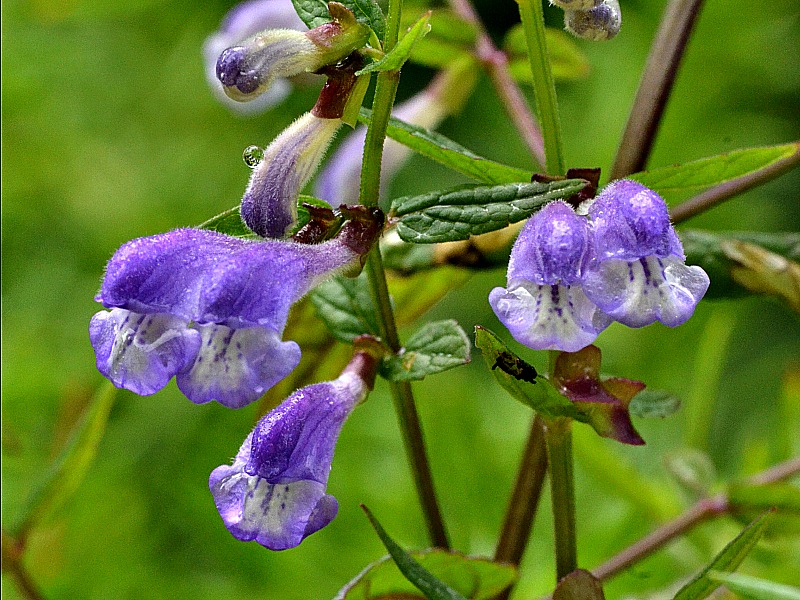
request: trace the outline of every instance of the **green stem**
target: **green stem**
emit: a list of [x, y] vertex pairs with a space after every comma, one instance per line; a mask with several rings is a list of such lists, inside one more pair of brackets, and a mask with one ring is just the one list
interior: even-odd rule
[[546, 421], [546, 439], [551, 486], [551, 495], [554, 519], [555, 537], [556, 569], [557, 582], [577, 568], [577, 555], [574, 488], [572, 444], [572, 420], [568, 418], [557, 418]]
[[519, 9], [526, 39], [533, 78], [533, 85], [539, 119], [543, 133], [547, 173], [551, 175], [564, 175], [566, 170], [561, 138], [561, 129], [555, 87], [546, 42], [542, 0], [518, 0]]
[[[391, 391], [405, 447], [431, 541], [436, 547], [449, 548], [448, 539], [436, 496], [422, 432], [410, 384], [390, 382]], [[372, 108], [372, 118], [367, 133], [361, 172], [360, 203], [366, 206], [377, 206], [379, 201], [380, 179], [383, 149], [387, 126], [399, 81], [400, 71], [386, 71], [378, 74]], [[378, 307], [378, 319], [382, 338], [393, 352], [399, 351], [401, 347], [391, 303], [380, 251], [377, 245], [367, 257], [366, 269], [373, 297]], [[384, 51], [388, 52], [397, 43], [402, 0], [389, 0]]]

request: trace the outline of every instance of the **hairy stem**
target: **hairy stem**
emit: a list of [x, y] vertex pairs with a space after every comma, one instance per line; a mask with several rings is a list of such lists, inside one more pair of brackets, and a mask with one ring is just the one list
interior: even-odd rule
[[775, 163], [764, 169], [732, 180], [713, 187], [698, 195], [672, 208], [669, 213], [674, 224], [695, 216], [735, 196], [769, 181], [800, 164], [800, 143], [794, 154]]
[[[422, 432], [411, 387], [408, 383], [390, 382], [391, 391], [405, 447], [431, 541], [436, 546], [448, 549], [449, 543], [436, 496]], [[386, 71], [378, 74], [372, 108], [372, 119], [368, 127], [362, 164], [360, 195], [360, 203], [367, 206], [377, 206], [379, 199], [381, 165], [386, 130], [399, 81], [400, 71]], [[379, 248], [375, 246], [368, 256], [366, 268], [373, 297], [378, 307], [378, 318], [381, 336], [392, 351], [397, 352], [401, 347]], [[384, 50], [388, 52], [396, 44], [398, 37], [402, 0], [389, 0]]]
[[556, 576], [557, 582], [577, 568], [576, 524], [572, 448], [572, 420], [568, 418], [557, 418], [546, 421], [545, 431], [551, 487], [551, 497], [553, 510], [555, 534]]
[[542, 0], [518, 0], [519, 9], [525, 34], [533, 80], [533, 85], [539, 119], [542, 129], [546, 159], [546, 172], [551, 175], [563, 175], [566, 171], [565, 161], [562, 148], [561, 129], [555, 87], [546, 42]]
[[497, 48], [487, 33], [483, 24], [469, 0], [449, 0], [449, 4], [456, 13], [476, 28], [477, 34], [475, 53], [489, 77], [505, 109], [538, 165], [544, 166], [546, 161], [542, 135], [538, 125], [519, 87], [509, 72], [507, 55]]
[[611, 173], [611, 179], [618, 179], [644, 169], [651, 151], [665, 107], [673, 86], [681, 60], [701, 7], [704, 0], [670, 0], [650, 52], [645, 68]]
[[[651, 554], [675, 538], [685, 533], [699, 524], [709, 519], [726, 513], [731, 507], [728, 495], [724, 493], [700, 500], [675, 519], [661, 526], [648, 535], [616, 555], [592, 571], [595, 576], [602, 581], [608, 580], [622, 571]], [[794, 457], [746, 480], [746, 483], [753, 485], [765, 485], [786, 479], [800, 472], [800, 458]]]

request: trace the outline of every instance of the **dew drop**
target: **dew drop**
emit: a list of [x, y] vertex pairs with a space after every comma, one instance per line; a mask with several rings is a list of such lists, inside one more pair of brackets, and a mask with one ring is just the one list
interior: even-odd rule
[[260, 147], [255, 145], [251, 145], [246, 148], [243, 152], [243, 160], [246, 165], [251, 168], [255, 168], [263, 158], [264, 154], [264, 149]]

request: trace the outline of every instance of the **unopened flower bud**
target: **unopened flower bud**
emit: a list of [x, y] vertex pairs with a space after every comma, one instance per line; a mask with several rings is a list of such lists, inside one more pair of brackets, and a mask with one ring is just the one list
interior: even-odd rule
[[236, 46], [228, 48], [221, 53], [216, 64], [216, 74], [227, 95], [237, 101], [246, 102], [258, 96], [266, 90], [275, 78], [288, 77], [318, 70], [327, 65], [336, 63], [367, 42], [369, 35], [369, 28], [355, 20], [351, 13], [342, 7], [341, 13], [334, 11], [335, 20], [305, 32], [288, 29], [274, 29], [265, 31]]
[[297, 219], [297, 199], [302, 188], [314, 174], [331, 140], [342, 123], [341, 119], [324, 119], [307, 112], [284, 130], [265, 151], [263, 158], [254, 169], [242, 201], [241, 215], [246, 225], [257, 234], [269, 238], [285, 238]]
[[616, 36], [620, 30], [622, 18], [618, 0], [603, 0], [600, 4], [588, 10], [565, 10], [565, 29], [577, 37], [594, 41], [608, 40]]

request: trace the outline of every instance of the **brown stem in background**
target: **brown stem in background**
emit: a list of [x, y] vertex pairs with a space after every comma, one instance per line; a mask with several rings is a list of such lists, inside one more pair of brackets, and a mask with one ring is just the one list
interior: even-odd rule
[[670, 0], [650, 52], [623, 137], [611, 173], [612, 180], [621, 178], [644, 169], [651, 151], [660, 122], [688, 41], [704, 0]]
[[794, 154], [782, 160], [778, 161], [766, 168], [710, 188], [702, 193], [672, 208], [670, 214], [673, 223], [678, 223], [697, 215], [715, 206], [720, 203], [746, 191], [769, 181], [800, 164], [800, 142]]
[[13, 537], [4, 530], [2, 532], [2, 571], [9, 574], [12, 578], [23, 597], [29, 600], [44, 600], [44, 596], [40, 592], [27, 571], [22, 561], [24, 552], [24, 547], [23, 543]]
[[497, 48], [488, 35], [482, 22], [469, 0], [447, 0], [451, 7], [459, 16], [476, 28], [477, 35], [475, 53], [486, 71], [505, 109], [539, 167], [545, 165], [544, 143], [540, 129], [519, 87], [509, 72], [507, 55]]

